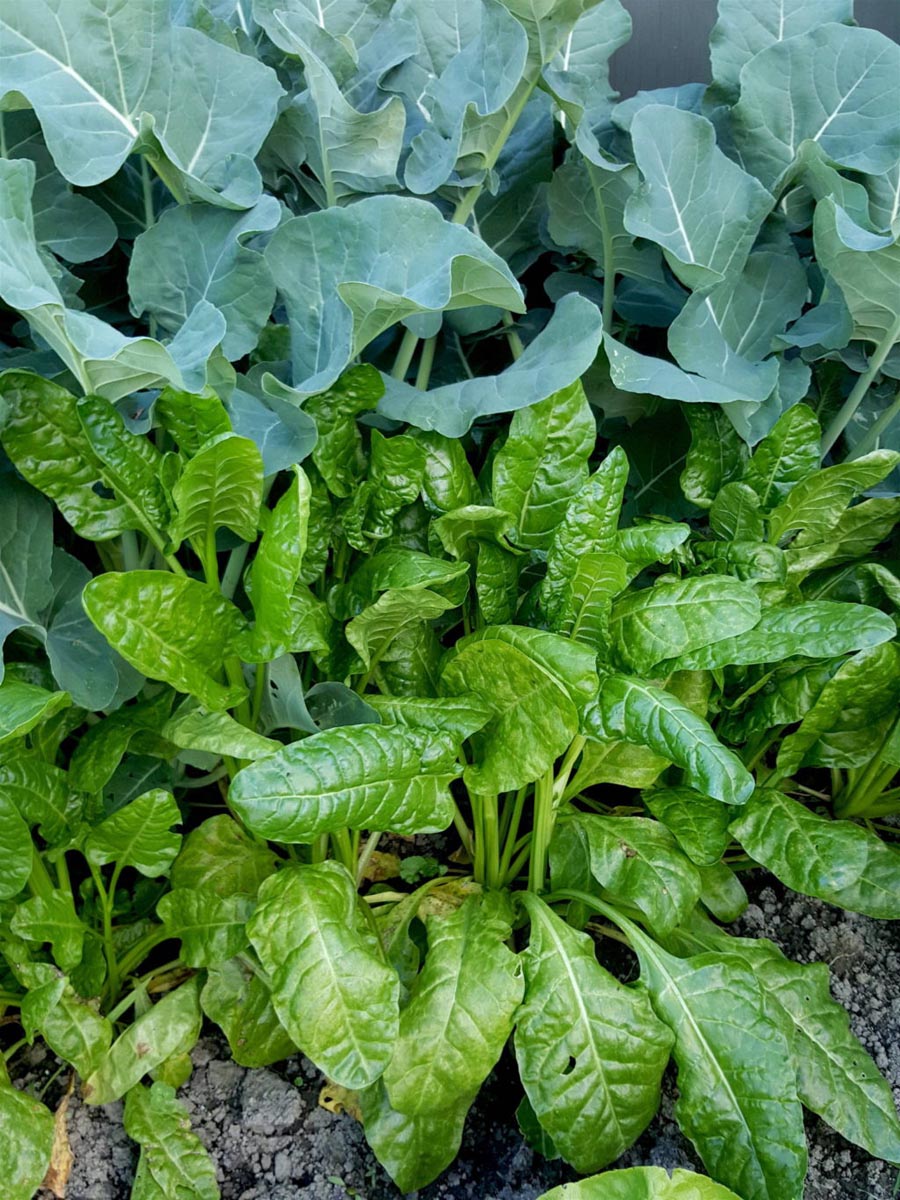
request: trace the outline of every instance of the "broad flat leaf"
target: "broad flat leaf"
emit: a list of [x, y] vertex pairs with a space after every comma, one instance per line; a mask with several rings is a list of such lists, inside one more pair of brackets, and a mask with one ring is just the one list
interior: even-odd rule
[[94, 624], [123, 658], [149, 677], [163, 680], [180, 691], [194, 694], [207, 709], [217, 712], [239, 703], [245, 693], [243, 687], [223, 684], [216, 679], [224, 659], [237, 653], [246, 632], [244, 620], [238, 609], [213, 589], [196, 580], [155, 571], [136, 571], [96, 576], [84, 589], [83, 605]]
[[151, 878], [166, 874], [177, 854], [181, 844], [181, 834], [171, 833], [171, 826], [181, 823], [181, 815], [171, 793], [160, 788], [145, 793], [101, 822], [87, 836], [84, 849], [89, 862], [96, 866], [112, 863], [122, 866], [132, 866], [142, 874]]
[[175, 1089], [162, 1082], [155, 1082], [150, 1089], [138, 1084], [127, 1093], [124, 1114], [125, 1131], [142, 1147], [135, 1188], [137, 1192], [142, 1173], [152, 1179], [154, 1188], [144, 1193], [146, 1200], [165, 1200], [176, 1196], [183, 1200], [218, 1200], [220, 1194], [214, 1166], [203, 1144], [190, 1127], [190, 1119], [186, 1108], [175, 1098]]
[[774, 341], [801, 312], [807, 297], [808, 285], [806, 271], [798, 255], [788, 247], [757, 250], [749, 255], [742, 271], [705, 291], [695, 291], [669, 328], [668, 343], [670, 350], [682, 368], [734, 389], [742, 395], [765, 401], [778, 385], [779, 361], [769, 356]]
[[236, 387], [230, 396], [227, 407], [229, 417], [235, 432], [255, 442], [263, 459], [265, 476], [269, 476], [291, 467], [307, 458], [316, 444], [316, 425], [307, 413], [286, 401], [270, 395], [264, 398], [242, 387]]
[[208, 890], [223, 898], [242, 892], [254, 897], [262, 881], [274, 872], [276, 861], [274, 853], [265, 846], [251, 840], [230, 816], [222, 814], [209, 818], [185, 837], [180, 851], [171, 868], [172, 888]]
[[228, 1039], [230, 1052], [236, 1063], [245, 1067], [261, 1067], [280, 1061], [295, 1053], [296, 1047], [280, 1023], [274, 1009], [269, 988], [240, 957], [208, 969], [206, 982], [201, 993], [201, 1005], [206, 1016], [218, 1024]]
[[593, 653], [586, 647], [541, 630], [515, 626], [495, 626], [482, 630], [459, 642], [441, 674], [441, 691], [450, 695], [473, 693], [492, 707], [493, 718], [473, 740], [476, 761], [465, 769], [466, 785], [478, 792], [513, 791], [540, 777], [563, 754], [578, 730], [578, 706], [587, 702], [596, 688]]
[[0, 376], [0, 394], [4, 400], [0, 439], [9, 456], [26, 479], [56, 503], [62, 514], [75, 530], [84, 537], [99, 540], [116, 536], [124, 530], [138, 527], [134, 513], [120, 497], [100, 495], [94, 488], [98, 480], [109, 488], [111, 483], [93, 450], [79, 419], [76, 398], [63, 387], [26, 371], [9, 371]]
[[673, 271], [688, 288], [706, 287], [740, 273], [761, 224], [771, 209], [774, 200], [765, 188], [717, 149], [714, 126], [702, 116], [663, 105], [652, 105], [638, 111], [630, 127], [635, 160], [645, 181], [625, 206], [625, 225], [631, 234], [660, 243]]
[[76, 913], [71, 892], [54, 889], [45, 895], [36, 895], [18, 906], [10, 921], [10, 930], [17, 936], [31, 942], [50, 944], [54, 960], [63, 971], [71, 971], [81, 962], [84, 939], [88, 931]]
[[767, 512], [785, 499], [795, 484], [818, 469], [820, 462], [820, 427], [814, 412], [806, 404], [797, 404], [781, 416], [770, 432], [757, 446], [741, 478], [757, 493], [763, 511]]
[[199, 1003], [199, 979], [194, 977], [164, 997], [135, 1020], [116, 1040], [95, 1071], [82, 1085], [82, 1095], [86, 1103], [94, 1105], [108, 1104], [122, 1097], [138, 1082], [172, 1055], [189, 1051], [195, 1044], [200, 1031], [202, 1016]]
[[512, 514], [513, 522], [510, 538], [517, 545], [528, 548], [547, 548], [569, 505], [587, 479], [587, 464], [596, 440], [596, 422], [580, 382], [516, 413], [512, 418], [507, 439], [493, 461], [492, 494], [494, 505]]
[[679, 765], [685, 772], [685, 782], [702, 793], [728, 804], [742, 804], [753, 791], [753, 779], [735, 754], [721, 745], [707, 723], [674, 695], [646, 682], [621, 675], [602, 676], [597, 703], [585, 713], [586, 736], [609, 740], [623, 739], [634, 744], [646, 746], [655, 753]]
[[367, 672], [391, 655], [390, 646], [408, 626], [437, 619], [452, 606], [450, 601], [426, 589], [385, 591], [375, 603], [366, 609], [347, 624], [344, 631], [348, 642], [355, 648]]
[[13, 1088], [9, 1082], [4, 1068], [0, 1073], [0, 1168], [9, 1200], [30, 1200], [40, 1187], [49, 1166], [54, 1142], [54, 1117], [45, 1106], [28, 1094]]
[[716, 919], [724, 923], [730, 923], [737, 920], [748, 908], [749, 898], [737, 875], [724, 863], [718, 863], [699, 868], [702, 882], [701, 903]]
[[677, 661], [678, 669], [714, 670], [727, 665], [743, 665], [778, 662], [788, 657], [826, 658], [872, 647], [893, 639], [897, 628], [889, 616], [865, 605], [826, 601], [809, 601], [789, 607], [775, 606], [763, 609], [759, 622], [750, 630], [681, 655]]
[[438, 513], [446, 513], [478, 502], [480, 495], [479, 488], [463, 446], [460, 441], [432, 431], [414, 430], [413, 435], [425, 452], [425, 464], [422, 485], [422, 497], [429, 509]]
[[0, 58], [4, 62], [4, 88], [22, 92], [35, 110], [57, 167], [71, 183], [87, 187], [112, 177], [140, 141], [147, 123], [167, 156], [196, 197], [234, 207], [249, 207], [260, 193], [259, 177], [252, 162], [272, 122], [281, 90], [274, 71], [193, 29], [169, 25], [169, 5], [162, 0], [142, 0], [126, 9], [99, 10], [88, 0], [42, 0], [32, 8], [5, 11], [0, 28]]
[[[52, 511], [47, 502], [29, 487], [13, 477], [4, 477], [0, 506], [3, 522], [0, 532], [0, 652], [7, 636], [16, 630], [39, 626], [41, 613], [52, 602], [53, 592], [50, 574], [52, 551]], [[4, 677], [0, 661], [0, 681]]]
[[372, 540], [388, 537], [393, 531], [393, 518], [406, 506], [415, 502], [421, 488], [424, 471], [424, 451], [414, 439], [406, 435], [399, 435], [387, 438], [374, 428], [371, 433], [368, 476], [366, 482], [352, 499], [350, 509], [343, 516], [344, 534], [351, 543], [350, 529], [353, 519], [350, 513], [357, 512], [363, 536], [356, 547], [368, 553]]
[[518, 582], [522, 558], [503, 547], [487, 542], [483, 542], [478, 545], [475, 578], [475, 589], [482, 620], [489, 624], [500, 624], [514, 620], [518, 599]]
[[826, 536], [854, 497], [882, 481], [900, 462], [900, 453], [888, 450], [876, 450], [853, 461], [837, 464], [807, 476], [795, 485], [787, 497], [769, 516], [769, 541], [779, 541], [792, 531], [798, 530], [804, 532], [807, 545], [812, 539]]
[[351, 497], [367, 466], [361, 434], [356, 419], [359, 414], [375, 408], [384, 391], [384, 384], [372, 366], [365, 364], [349, 369], [328, 389], [310, 398], [304, 410], [314, 418], [319, 438], [312, 452], [313, 460], [331, 492], [341, 498]]
[[[526, 407], [570, 386], [583, 375], [594, 362], [601, 339], [602, 321], [599, 309], [590, 301], [574, 293], [561, 298], [547, 324], [528, 345], [521, 357], [499, 374], [475, 377], [436, 387], [425, 393], [403, 382], [385, 379], [386, 392], [378, 410], [392, 419], [406, 421], [420, 429], [436, 431], [449, 437], [462, 437], [477, 419]], [[515, 305], [499, 298], [491, 302], [515, 309]]]
[[77, 414], [94, 454], [103, 466], [104, 479], [132, 511], [138, 528], [164, 530], [169, 518], [169, 506], [160, 478], [161, 455], [149, 439], [132, 433], [126, 428], [122, 417], [112, 404], [97, 394], [81, 398], [77, 403]]
[[678, 1123], [697, 1149], [708, 1171], [749, 1200], [800, 1200], [807, 1167], [806, 1142], [788, 1040], [779, 1021], [767, 1012], [764, 996], [754, 972], [737, 959], [714, 953], [679, 959], [667, 953], [644, 935], [637, 935], [634, 944], [641, 963], [641, 983], [647, 988], [655, 1012], [676, 1034], [673, 1055], [678, 1066], [678, 1097], [675, 1110]]
[[750, 582], [770, 582], [786, 584], [788, 575], [788, 554], [778, 547], [752, 540], [702, 542], [694, 547], [698, 559], [719, 574], [732, 574], [739, 579]]
[[692, 863], [681, 850], [671, 833], [659, 822], [637, 817], [605, 817], [579, 814], [558, 824], [551, 853], [555, 886], [567, 886], [565, 878], [560, 878], [561, 864], [582, 859], [590, 874], [614, 898], [639, 907], [656, 933], [665, 934], [682, 922], [694, 907], [700, 894], [700, 877]]
[[634, 578], [646, 567], [659, 562], [671, 562], [677, 550], [690, 536], [690, 527], [683, 524], [651, 522], [641, 525], [617, 531], [614, 543], [614, 552], [625, 561], [628, 567], [629, 578]]
[[900, 853], [884, 843], [873, 833], [850, 821], [836, 821], [817, 816], [800, 803], [776, 791], [766, 789], [757, 793], [746, 809], [731, 826], [731, 831], [748, 853], [794, 890], [876, 918], [895, 919], [900, 911]]
[[791, 1054], [797, 1072], [798, 1090], [802, 1103], [849, 1140], [863, 1147], [872, 1155], [895, 1163], [900, 1157], [900, 1126], [891, 1090], [858, 1038], [852, 1033], [847, 1012], [830, 994], [828, 966], [819, 962], [803, 965], [789, 960], [769, 940], [731, 937], [709, 921], [700, 923], [695, 916], [689, 928], [673, 934], [676, 949], [708, 949], [741, 956], [754, 971], [768, 996], [773, 999], [787, 1020], [790, 1031]]
[[609, 553], [615, 550], [618, 525], [624, 491], [628, 476], [628, 462], [620, 446], [612, 450], [598, 470], [591, 475], [577, 495], [571, 499], [555, 532], [547, 556], [547, 572], [540, 589], [541, 606], [553, 628], [560, 628], [573, 610], [575, 591], [573, 579], [580, 561], [588, 554]]
[[415, 1116], [399, 1112], [391, 1106], [383, 1081], [379, 1080], [361, 1093], [359, 1099], [366, 1138], [376, 1157], [404, 1193], [425, 1187], [454, 1161], [461, 1145], [464, 1123], [474, 1096], [464, 1098], [445, 1110], [428, 1112]]
[[690, 788], [674, 787], [657, 789], [645, 796], [645, 803], [651, 814], [672, 833], [681, 848], [691, 861], [700, 866], [709, 866], [719, 861], [730, 843], [729, 824], [733, 815], [727, 806]]
[[394, 970], [385, 964], [368, 933], [357, 931], [355, 884], [345, 869], [332, 861], [316, 866], [298, 866], [285, 869], [265, 882], [260, 890], [259, 905], [248, 926], [248, 934], [272, 980], [273, 1004], [281, 1022], [296, 1044], [335, 1082], [354, 1090], [369, 1085], [382, 1074], [389, 1060], [397, 1037], [399, 980]]
[[0, 796], [9, 801], [29, 825], [39, 825], [41, 836], [50, 844], [65, 840], [71, 831], [70, 827], [80, 813], [80, 803], [71, 796], [70, 787], [78, 787], [69, 775], [36, 755], [29, 753], [18, 754], [6, 752], [0, 762]]
[[537, 1200], [739, 1200], [734, 1192], [709, 1178], [678, 1168], [672, 1174], [660, 1167], [637, 1167], [604, 1173], [596, 1178], [563, 1185], [543, 1194]]
[[180, 748], [230, 756], [239, 759], [254, 759], [266, 756], [282, 748], [282, 743], [261, 735], [241, 724], [228, 714], [223, 712], [211, 713], [201, 708], [194, 707], [189, 703], [178, 711], [160, 730], [161, 736]]
[[744, 464], [745, 451], [731, 424], [721, 409], [693, 406], [684, 410], [691, 432], [691, 443], [679, 481], [686, 498], [699, 507], [710, 508], [721, 487], [740, 475]]
[[182, 389], [186, 384], [181, 371], [204, 363], [224, 333], [224, 320], [212, 307], [198, 306], [192, 325], [185, 328], [185, 338], [170, 350], [148, 337], [129, 338], [94, 315], [68, 305], [60, 288], [57, 266], [36, 243], [31, 200], [34, 183], [34, 165], [28, 160], [0, 159], [0, 188], [5, 202], [0, 210], [0, 294], [7, 303], [22, 313], [34, 330], [67, 365], [85, 393], [95, 392], [114, 400], [145, 387], [171, 383]]
[[815, 27], [800, 35], [768, 46], [747, 63], [741, 75], [741, 97], [732, 114], [735, 141], [744, 165], [773, 191], [779, 188], [805, 140], [817, 142], [830, 162], [850, 169], [877, 174], [889, 169], [900, 155], [900, 135], [894, 118], [900, 99], [900, 48], [884, 35], [870, 29], [851, 28], [837, 23], [820, 24], [818, 13]]
[[30, 1037], [37, 1031], [56, 1055], [73, 1065], [83, 1079], [90, 1076], [109, 1049], [113, 1039], [113, 1026], [90, 1002], [81, 998], [70, 985], [67, 979], [49, 964], [29, 964], [25, 978], [30, 990], [23, 999], [21, 1009], [24, 1028]]
[[199, 204], [180, 205], [166, 210], [157, 222], [135, 240], [128, 271], [128, 287], [132, 311], [137, 318], [148, 312], [164, 331], [173, 336], [184, 326], [199, 301], [206, 301], [223, 315], [226, 327], [221, 350], [233, 362], [254, 350], [275, 301], [275, 286], [263, 254], [244, 243], [254, 234], [275, 228], [280, 218], [280, 206], [273, 196], [265, 196], [248, 212], [236, 213]]
[[[272, 236], [265, 253], [288, 314], [295, 388], [310, 395], [332, 385], [352, 359], [383, 331], [405, 317], [486, 302], [522, 312], [521, 292], [505, 263], [465, 228], [447, 223], [433, 204], [410, 198], [382, 196], [366, 198], [347, 208], [337, 208], [289, 220]], [[316, 262], [314, 275], [302, 265]]]
[[575, 640], [594, 647], [599, 652], [606, 652], [609, 642], [609, 620], [614, 597], [626, 588], [627, 580], [627, 568], [624, 560], [613, 554], [587, 553], [578, 559], [568, 586], [562, 610], [550, 622], [555, 631], [571, 637]]
[[758, 0], [751, 7], [737, 0], [719, 0], [717, 21], [710, 36], [710, 53], [713, 77], [717, 86], [734, 99], [739, 91], [741, 70], [756, 54], [770, 46], [813, 31], [826, 22], [851, 22], [853, 17], [853, 0]]
[[516, 1020], [515, 1049], [521, 1078], [535, 1115], [562, 1155], [579, 1172], [598, 1170], [616, 1159], [643, 1132], [658, 1107], [661, 1078], [673, 1040], [670, 1031], [655, 1017], [645, 993], [625, 987], [598, 964], [592, 938], [571, 928], [535, 897], [525, 892], [522, 900], [531, 920], [528, 948], [524, 955], [526, 983], [524, 1001]]
[[181, 940], [181, 958], [187, 965], [198, 968], [216, 965], [227, 961], [246, 948], [249, 942], [244, 928], [254, 906], [250, 896], [238, 894], [221, 896], [212, 890], [176, 888], [162, 897], [157, 908], [167, 936]]
[[492, 715], [493, 710], [486, 702], [474, 695], [446, 696], [438, 699], [367, 695], [367, 702], [381, 718], [383, 725], [395, 724], [433, 732], [450, 734], [462, 741], [483, 728]]
[[577, 786], [578, 792], [598, 784], [609, 783], [641, 790], [650, 787], [670, 764], [670, 760], [654, 753], [645, 746], [635, 745], [622, 741], [601, 741], [589, 740], [584, 747], [577, 771], [570, 786], [573, 791]]
[[[900, 264], [900, 241], [871, 234], [859, 228], [847, 214], [828, 197], [817, 205], [814, 224], [815, 249], [818, 259], [840, 289], [853, 319], [853, 336], [888, 347], [900, 340], [900, 321], [896, 309], [896, 279]], [[887, 43], [896, 51], [895, 43]]]
[[890, 536], [900, 517], [900, 496], [876, 496], [852, 507], [844, 512], [829, 532], [820, 539], [813, 534], [807, 546], [807, 535], [801, 533], [796, 540], [785, 552], [785, 560], [792, 575], [799, 580], [810, 571], [826, 565], [830, 566], [860, 558], [871, 553], [879, 544]]
[[451, 823], [453, 810], [448, 783], [458, 775], [454, 741], [447, 736], [378, 725], [359, 725], [329, 729], [288, 747], [239, 771], [229, 792], [231, 805], [251, 831], [288, 843], [310, 843], [321, 834], [344, 828], [392, 831], [401, 834], [442, 831]]
[[250, 542], [256, 539], [262, 491], [263, 465], [259, 451], [253, 442], [232, 433], [223, 433], [210, 440], [187, 463], [171, 491], [179, 513], [172, 527], [172, 536], [177, 540], [196, 538], [200, 547], [214, 558], [215, 532], [219, 527], [227, 527], [244, 540]]
[[512, 515], [504, 510], [490, 505], [471, 504], [443, 514], [432, 522], [431, 533], [435, 535], [447, 553], [458, 559], [470, 559], [476, 556], [481, 544], [495, 544], [499, 547], [510, 548], [506, 535], [512, 524]]
[[96, 793], [104, 789], [127, 751], [132, 740], [141, 733], [158, 733], [169, 714], [173, 698], [171, 693], [163, 692], [149, 700], [121, 708], [90, 727], [82, 734], [70, 759], [68, 779], [71, 786], [81, 791]]
[[0, 746], [24, 736], [42, 722], [70, 704], [70, 698], [66, 692], [51, 692], [34, 685], [9, 679], [0, 684]]
[[687, 403], [728, 404], [744, 401], [758, 403], [758, 394], [736, 392], [732, 382], [727, 384], [683, 371], [672, 362], [640, 353], [606, 334], [603, 340], [609, 362], [610, 376], [615, 387], [621, 391], [662, 397]]
[[392, 1107], [413, 1117], [449, 1109], [476, 1093], [498, 1059], [513, 1027], [513, 1019], [523, 996], [524, 984], [521, 962], [505, 943], [511, 928], [504, 899], [493, 893], [482, 897], [472, 896], [451, 915], [427, 917], [428, 950], [423, 968], [412, 986], [410, 999], [400, 1016], [399, 1035], [383, 1078]]
[[[15, 896], [25, 888], [32, 869], [34, 848], [29, 828], [15, 804], [3, 788], [0, 792], [0, 868], [0, 899], [4, 900]], [[3, 693], [0, 689], [0, 707], [2, 703]]]
[[638, 671], [647, 674], [661, 661], [725, 639], [734, 639], [752, 629], [760, 619], [760, 602], [753, 587], [731, 577], [713, 575], [679, 580], [665, 577], [650, 588], [633, 591], [614, 603], [610, 620], [610, 628], [621, 657]]
[[[210, 390], [202, 394], [191, 394], [177, 391], [173, 388], [164, 388], [155, 402], [153, 411], [154, 417], [172, 436], [182, 455], [190, 459], [204, 444], [217, 435], [231, 431], [231, 425], [224, 405], [218, 395]], [[183, 211], [176, 209], [168, 211]]]

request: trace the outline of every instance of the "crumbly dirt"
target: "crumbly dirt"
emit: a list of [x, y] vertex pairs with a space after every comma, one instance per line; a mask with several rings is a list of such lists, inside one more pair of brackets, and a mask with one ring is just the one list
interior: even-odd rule
[[[230, 1062], [223, 1042], [212, 1031], [194, 1050], [195, 1073], [179, 1094], [190, 1109], [193, 1126], [214, 1157], [224, 1200], [398, 1200], [400, 1195], [367, 1149], [360, 1126], [349, 1116], [327, 1112], [316, 1103], [322, 1081], [314, 1067], [300, 1057], [266, 1070], [247, 1071]], [[824, 961], [831, 967], [833, 995], [848, 1008], [853, 1028], [892, 1084], [900, 1102], [900, 923], [878, 922], [785, 892], [761, 872], [747, 882], [754, 901], [734, 930], [747, 936], [768, 936], [796, 961]], [[515, 1125], [510, 1084], [514, 1066], [504, 1059], [470, 1115], [459, 1160], [439, 1180], [416, 1195], [417, 1200], [534, 1200], [547, 1189], [574, 1176], [561, 1164], [541, 1160], [525, 1145]], [[128, 1200], [137, 1150], [123, 1132], [121, 1104], [96, 1110], [72, 1099], [68, 1130], [75, 1163], [67, 1193], [68, 1200]], [[810, 1171], [803, 1200], [892, 1200], [898, 1181], [898, 1168], [874, 1160], [839, 1137], [816, 1118], [809, 1118]], [[659, 1115], [618, 1166], [655, 1165], [700, 1169], [697, 1157], [674, 1123], [675, 1077], [670, 1066]], [[31, 1062], [32, 1080], [55, 1065], [34, 1060], [47, 1052], [34, 1051]]]

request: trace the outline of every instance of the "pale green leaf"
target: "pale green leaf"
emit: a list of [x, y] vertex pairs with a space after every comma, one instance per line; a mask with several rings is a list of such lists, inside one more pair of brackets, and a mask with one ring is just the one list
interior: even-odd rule
[[247, 947], [248, 943], [245, 926], [253, 908], [253, 901], [249, 896], [240, 894], [221, 896], [212, 890], [176, 888], [162, 897], [157, 908], [167, 937], [181, 939], [181, 959], [191, 967], [208, 967], [226, 962]]
[[153, 878], [167, 873], [180, 848], [182, 835], [171, 832], [171, 826], [181, 823], [181, 815], [172, 795], [163, 789], [155, 789], [144, 793], [111, 815], [90, 831], [85, 840], [84, 849], [89, 862], [96, 866], [114, 863], [118, 866], [132, 866], [143, 875]]
[[129, 1090], [125, 1103], [124, 1123], [127, 1134], [142, 1147], [135, 1190], [140, 1200], [139, 1180], [142, 1173], [150, 1176], [156, 1187], [143, 1193], [147, 1200], [170, 1200], [218, 1200], [220, 1194], [214, 1166], [203, 1144], [190, 1127], [188, 1110], [175, 1098], [175, 1089], [158, 1081], [149, 1089], [139, 1084]]
[[256, 445], [250, 440], [231, 433], [223, 433], [212, 438], [186, 463], [171, 492], [178, 510], [171, 532], [175, 540], [194, 538], [207, 557], [214, 561], [215, 530], [226, 526], [246, 542], [256, 540], [263, 483], [263, 462]]
[[219, 814], [206, 820], [186, 836], [171, 869], [171, 883], [174, 888], [210, 891], [223, 898], [242, 892], [254, 897], [262, 881], [274, 872], [277, 858], [269, 848], [251, 839], [228, 814]]
[[228, 1040], [231, 1055], [239, 1065], [253, 1068], [266, 1066], [289, 1057], [296, 1052], [296, 1047], [278, 1020], [267, 984], [248, 966], [245, 956], [209, 968], [201, 996], [201, 1005], [206, 1016], [219, 1025]]

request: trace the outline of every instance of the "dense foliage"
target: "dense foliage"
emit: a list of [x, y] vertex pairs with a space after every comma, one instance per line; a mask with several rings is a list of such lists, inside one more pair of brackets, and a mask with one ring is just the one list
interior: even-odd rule
[[214, 1171], [177, 1098], [204, 1017], [220, 1026], [238, 1063], [262, 1067], [301, 1049], [321, 1070], [403, 1192], [425, 1186], [454, 1160], [472, 1100], [504, 1052], [514, 1056], [523, 1088], [520, 1127], [535, 1147], [588, 1175], [615, 1162], [653, 1118], [669, 1057], [678, 1067], [677, 1117], [713, 1179], [651, 1168], [603, 1174], [548, 1194], [578, 1200], [800, 1200], [806, 1168], [804, 1106], [871, 1154], [900, 1164], [900, 1127], [890, 1091], [829, 993], [827, 967], [789, 962], [772, 943], [727, 933], [748, 902], [739, 873], [759, 863], [791, 889], [878, 919], [900, 918], [898, 552], [900, 317], [900, 46], [852, 23], [852, 0], [722, 0], [710, 48], [714, 82], [615, 98], [606, 71], [631, 26], [618, 0], [253, 0], [0, 0], [0, 638], [0, 1006], [6, 1037], [0, 1068], [0, 1164], [9, 1200], [29, 1200], [45, 1175], [54, 1140], [53, 1114], [13, 1084], [20, 1049], [38, 1036], [75, 1072], [87, 1104], [125, 1099], [125, 1129], [141, 1145], [136, 1200], [218, 1196]]

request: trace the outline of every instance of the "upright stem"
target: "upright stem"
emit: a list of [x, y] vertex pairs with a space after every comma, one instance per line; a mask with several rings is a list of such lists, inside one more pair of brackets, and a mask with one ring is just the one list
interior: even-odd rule
[[860, 376], [845, 402], [831, 423], [823, 436], [821, 444], [821, 454], [823, 458], [833, 446], [841, 435], [865, 397], [873, 381], [880, 371], [892, 347], [900, 338], [900, 313], [898, 313], [893, 324], [888, 330], [871, 355], [867, 369]]
[[482, 832], [484, 843], [484, 881], [489, 888], [496, 888], [500, 886], [500, 854], [499, 839], [498, 798], [495, 793], [481, 796]]
[[877, 448], [877, 443], [880, 437], [900, 414], [900, 389], [892, 402], [887, 408], [886, 408], [847, 457], [845, 461], [852, 461], [864, 455]]
[[415, 387], [420, 390], [427, 390], [434, 359], [437, 340], [437, 335], [425, 340], [422, 347], [415, 383]]
[[603, 330], [607, 333], [611, 332], [614, 312], [615, 282], [614, 239], [606, 208], [601, 195], [601, 187], [598, 176], [598, 169], [595, 164], [585, 159], [595, 201], [600, 226], [603, 252], [603, 289], [602, 310]]
[[419, 338], [406, 328], [391, 371], [392, 378], [403, 381], [411, 363]]
[[509, 347], [514, 360], [518, 360], [524, 352], [524, 346], [516, 329], [514, 320], [512, 315], [507, 309], [503, 314], [502, 321], [506, 329], [506, 334]]
[[190, 200], [182, 185], [179, 172], [165, 158], [152, 155], [148, 156], [150, 164], [155, 172], [163, 182], [178, 204], [186, 204]]
[[554, 775], [552, 767], [535, 784], [533, 817], [534, 823], [529, 866], [529, 889], [537, 893], [543, 891], [545, 885], [549, 847], [554, 823]]

